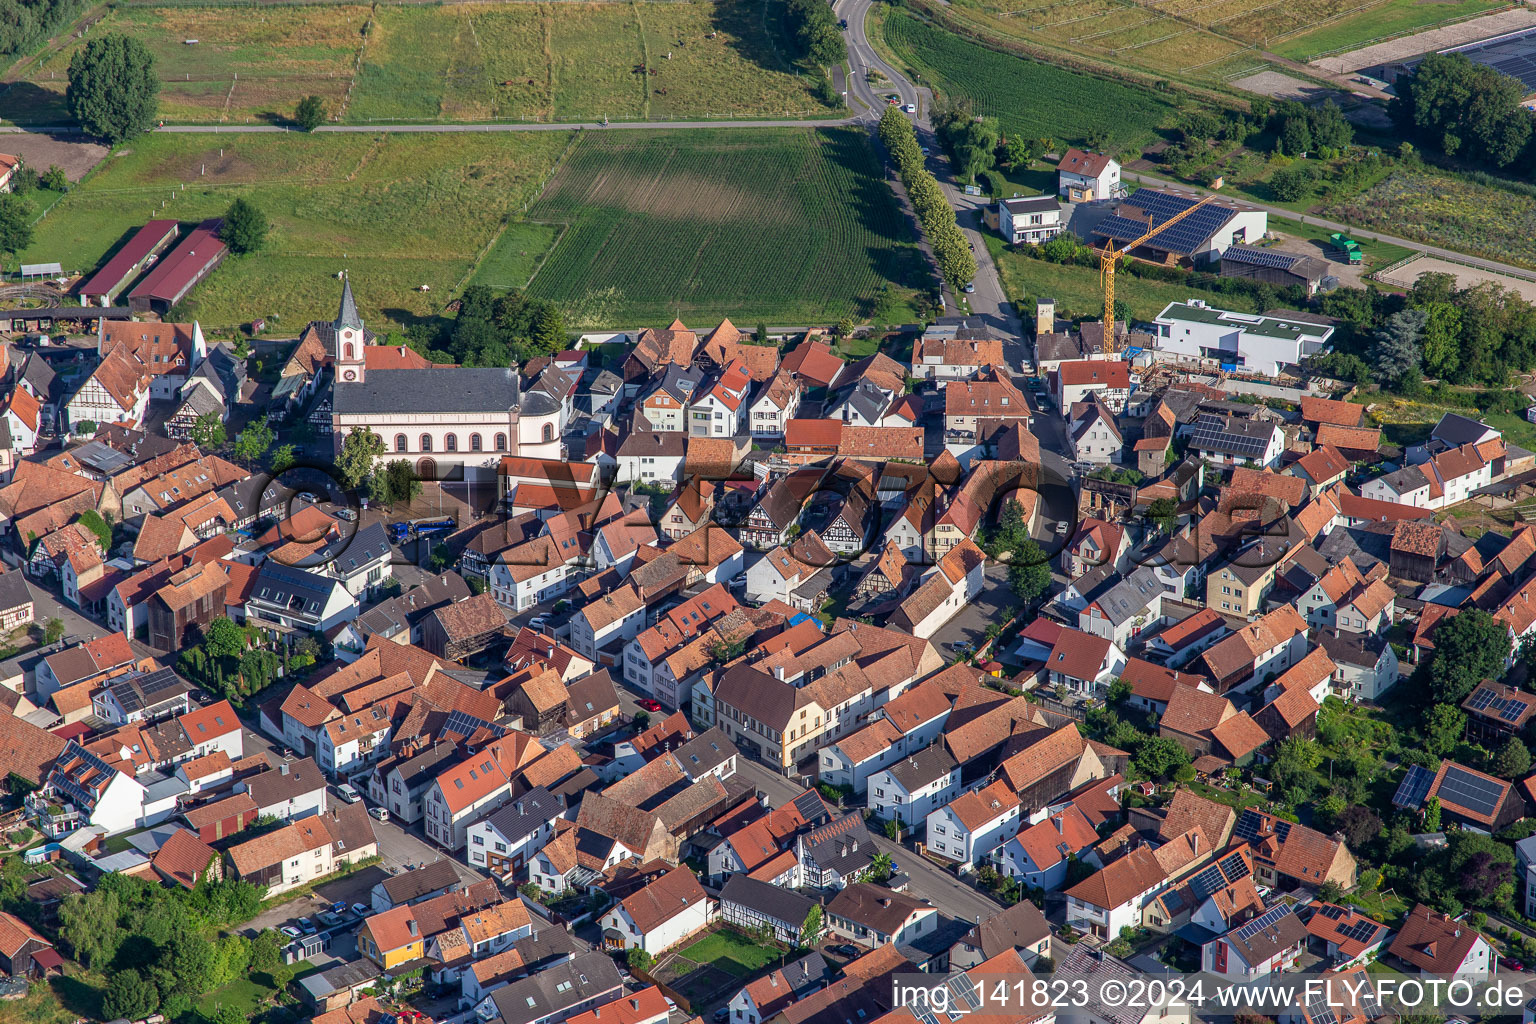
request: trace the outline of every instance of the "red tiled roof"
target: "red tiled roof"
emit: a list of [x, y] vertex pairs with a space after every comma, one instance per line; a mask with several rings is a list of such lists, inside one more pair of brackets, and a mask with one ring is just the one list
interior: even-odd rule
[[1112, 158], [1105, 154], [1088, 152], [1075, 148], [1067, 150], [1058, 166], [1058, 170], [1087, 177], [1098, 178], [1107, 168]]
[[1363, 423], [1364, 407], [1354, 403], [1308, 396], [1303, 396], [1300, 400], [1302, 421], [1319, 424], [1331, 424], [1346, 427], [1358, 427]]
[[1066, 386], [1100, 385], [1116, 389], [1128, 389], [1130, 385], [1129, 365], [1121, 361], [1099, 360], [1072, 360], [1061, 363], [1056, 372], [1061, 383]]
[[210, 863], [218, 858], [218, 853], [189, 830], [179, 828], [164, 843], [156, 853], [152, 861], [153, 867], [164, 877], [189, 889], [193, 888]]

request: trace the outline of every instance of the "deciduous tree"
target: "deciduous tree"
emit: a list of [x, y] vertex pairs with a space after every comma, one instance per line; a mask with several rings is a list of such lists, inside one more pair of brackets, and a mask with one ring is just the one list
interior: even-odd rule
[[296, 107], [295, 122], [306, 131], [311, 132], [325, 121], [327, 113], [324, 100], [319, 95], [309, 95], [300, 100]]
[[29, 202], [17, 195], [9, 194], [0, 194], [0, 252], [11, 253], [19, 252], [31, 245], [33, 238], [33, 230], [31, 222], [32, 207]]
[[365, 427], [358, 426], [353, 428], [344, 440], [336, 460], [336, 467], [343, 483], [348, 489], [355, 489], [362, 485], [373, 473], [376, 461], [386, 453], [383, 439]]
[[266, 216], [258, 207], [243, 198], [238, 198], [226, 210], [218, 235], [236, 255], [258, 251], [265, 243], [270, 226]]
[[86, 132], [118, 145], [150, 129], [154, 125], [160, 81], [155, 71], [153, 54], [140, 39], [117, 33], [110, 33], [91, 40], [75, 52], [70, 62], [66, 102], [71, 114]]

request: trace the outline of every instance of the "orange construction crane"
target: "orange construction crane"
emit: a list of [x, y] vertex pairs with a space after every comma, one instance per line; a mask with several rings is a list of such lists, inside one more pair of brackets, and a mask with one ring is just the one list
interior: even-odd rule
[[[1113, 240], [1106, 241], [1105, 249], [1100, 253], [1101, 275], [1104, 291], [1104, 317], [1103, 351], [1107, 354], [1114, 353], [1114, 279], [1116, 267], [1121, 257], [1217, 198], [1216, 192], [1211, 192], [1187, 208], [1175, 214], [1119, 249], [1115, 249]], [[1222, 184], [1218, 181], [1212, 188], [1220, 188]], [[1148, 213], [1149, 223], [1152, 216]]]

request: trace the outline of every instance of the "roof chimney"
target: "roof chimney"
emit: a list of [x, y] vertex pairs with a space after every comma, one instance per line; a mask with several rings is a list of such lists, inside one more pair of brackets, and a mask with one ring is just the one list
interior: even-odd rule
[[412, 936], [416, 936], [418, 933], [418, 925], [415, 919], [413, 917], [408, 919], [407, 923], [408, 931]]

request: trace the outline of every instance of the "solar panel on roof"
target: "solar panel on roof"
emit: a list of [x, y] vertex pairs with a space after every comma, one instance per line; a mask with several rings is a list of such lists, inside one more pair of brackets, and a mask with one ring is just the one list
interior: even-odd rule
[[1375, 938], [1381, 927], [1369, 920], [1362, 920], [1350, 924], [1340, 929], [1340, 934], [1346, 937], [1362, 943], [1369, 943]]
[[1484, 816], [1491, 816], [1501, 800], [1504, 790], [1503, 784], [1475, 775], [1457, 766], [1447, 766], [1437, 794], [1444, 800]]
[[1197, 448], [1218, 450], [1251, 457], [1262, 456], [1268, 446], [1273, 432], [1255, 436], [1241, 432], [1229, 426], [1225, 419], [1204, 414], [1193, 426], [1191, 434], [1191, 445]]
[[1328, 904], [1319, 908], [1318, 913], [1327, 918], [1334, 920], [1340, 920], [1349, 913], [1343, 908], [1332, 904]]
[[1241, 815], [1234, 829], [1234, 836], [1252, 843], [1257, 841], [1263, 820], [1259, 813], [1250, 809], [1245, 809]]
[[1337, 1024], [1337, 1018], [1326, 994], [1307, 999], [1307, 1014], [1312, 1024]]
[[1416, 810], [1421, 806], [1433, 782], [1435, 773], [1422, 766], [1412, 765], [1392, 798], [1393, 805], [1403, 810]]
[[961, 974], [951, 979], [951, 987], [960, 997], [969, 1009], [974, 1010], [979, 1007], [980, 1001], [974, 984], [968, 976]]
[[1255, 266], [1288, 269], [1303, 257], [1296, 254], [1234, 245], [1228, 248], [1221, 257], [1222, 261]]
[[1272, 926], [1291, 912], [1290, 906], [1282, 904], [1271, 909], [1264, 914], [1242, 926], [1236, 933], [1236, 938], [1244, 940]]
[[[1140, 190], [1123, 208], [1131, 215], [1113, 214], [1103, 220], [1093, 231], [1096, 235], [1124, 242], [1133, 240], [1195, 204], [1195, 199], [1156, 190]], [[1236, 214], [1232, 208], [1213, 203], [1191, 213], [1178, 223], [1162, 231], [1147, 243], [1149, 247], [1168, 252], [1193, 253]]]

